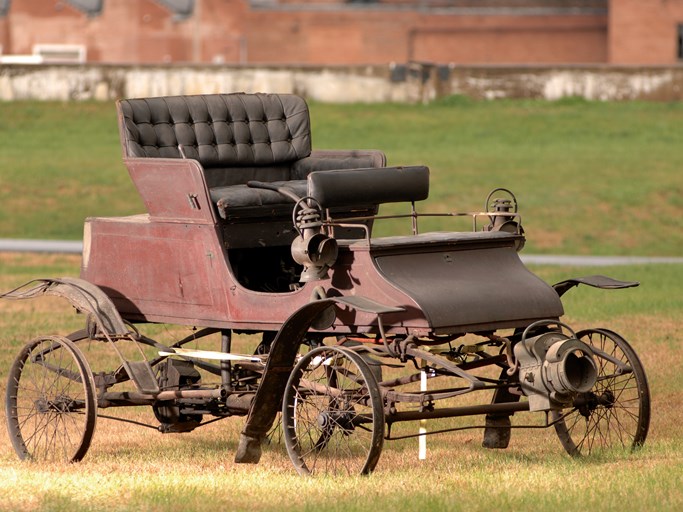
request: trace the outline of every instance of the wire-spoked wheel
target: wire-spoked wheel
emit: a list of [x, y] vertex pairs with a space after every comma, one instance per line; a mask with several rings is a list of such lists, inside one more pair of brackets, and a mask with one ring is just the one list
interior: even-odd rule
[[92, 373], [86, 360], [75, 344], [66, 338], [58, 336], [47, 336], [37, 338], [25, 345], [11, 367], [6, 394], [6, 415], [9, 435], [14, 448], [20, 458], [42, 462], [73, 462], [81, 460], [88, 450], [94, 433], [97, 415], [97, 403]]
[[381, 453], [384, 437], [384, 415], [383, 402], [378, 385], [372, 372], [365, 361], [356, 353], [344, 347], [318, 347], [304, 355], [295, 367], [289, 379], [283, 401], [283, 427], [286, 446], [291, 460], [300, 474], [326, 474], [349, 475], [368, 474], [375, 468]]
[[624, 338], [614, 332], [603, 329], [592, 329], [578, 332], [576, 337], [593, 348], [598, 375], [596, 384], [590, 392], [579, 395], [572, 410], [553, 413], [555, 419], [561, 418], [554, 426], [564, 448], [572, 456], [586, 455], [615, 448], [632, 450], [642, 446], [647, 436], [650, 418], [650, 396], [644, 369], [635, 352]]

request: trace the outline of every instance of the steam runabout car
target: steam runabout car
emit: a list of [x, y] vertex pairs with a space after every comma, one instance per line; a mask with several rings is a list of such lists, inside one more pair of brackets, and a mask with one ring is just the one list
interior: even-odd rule
[[[579, 284], [614, 290], [638, 285], [601, 276], [575, 277], [550, 286], [529, 271], [517, 255], [525, 240], [515, 195], [501, 188], [487, 196], [482, 212], [440, 214], [452, 220], [471, 219], [471, 231], [418, 232], [427, 214], [417, 212], [416, 203], [429, 197], [429, 169], [424, 166], [388, 166], [380, 150], [313, 151], [306, 101], [294, 95], [237, 93], [128, 99], [116, 103], [124, 162], [147, 210], [146, 214], [85, 220], [81, 278], [43, 278], [3, 295], [8, 300], [54, 295], [65, 299], [84, 315], [84, 328], [69, 334], [39, 336], [24, 346], [10, 370], [6, 401], [7, 423], [12, 444], [21, 459], [77, 461], [86, 456], [98, 418], [117, 418], [104, 410], [132, 406], [151, 406], [161, 433], [188, 432], [221, 418], [246, 416], [235, 459], [243, 463], [258, 463], [263, 444], [281, 412], [280, 431], [297, 472], [367, 474], [375, 469], [385, 440], [418, 435], [397, 426], [405, 421], [440, 420], [432, 432], [481, 427], [485, 448], [507, 448], [513, 428], [554, 428], [564, 449], [573, 456], [618, 447], [633, 449], [645, 443], [651, 403], [643, 366], [626, 339], [606, 328], [575, 331], [563, 322], [562, 294]], [[388, 217], [404, 219], [405, 236], [373, 237], [373, 226]], [[258, 343], [252, 354], [232, 351], [234, 333], [256, 334]], [[406, 204], [405, 215], [379, 216], [379, 205], [398, 202]], [[90, 356], [91, 351], [109, 351], [116, 359], [108, 367], [100, 356]], [[169, 335], [171, 326], [186, 328], [188, 335]], [[523, 419], [536, 412], [543, 421]], [[418, 386], [424, 375], [429, 386]]]

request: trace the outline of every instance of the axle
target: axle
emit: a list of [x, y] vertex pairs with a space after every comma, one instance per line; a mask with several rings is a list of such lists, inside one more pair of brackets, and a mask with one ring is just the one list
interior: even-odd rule
[[[391, 412], [386, 415], [387, 424], [410, 421], [435, 419], [481, 415], [489, 414], [494, 415], [511, 415], [517, 412], [525, 412], [531, 410], [528, 400], [519, 402], [508, 402], [446, 408], [420, 411], [411, 411]], [[605, 393], [599, 396], [591, 392], [581, 394], [573, 401], [572, 406], [581, 410], [586, 408], [593, 409], [599, 406], [611, 407], [614, 401], [614, 397]]]
[[491, 414], [512, 414], [516, 412], [529, 411], [529, 403], [525, 401], [523, 402], [515, 402], [488, 404], [437, 409], [421, 411], [412, 411], [394, 412], [386, 415], [386, 422], [389, 424], [400, 422], [434, 419]]

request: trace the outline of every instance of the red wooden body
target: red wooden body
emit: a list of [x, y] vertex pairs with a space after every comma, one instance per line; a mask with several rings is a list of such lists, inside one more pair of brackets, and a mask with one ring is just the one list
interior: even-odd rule
[[[483, 331], [528, 325], [532, 320], [562, 316], [562, 305], [554, 290], [525, 269], [514, 248], [515, 237], [501, 233], [440, 233], [373, 240], [370, 244], [365, 240], [341, 241], [339, 257], [325, 280], [306, 283], [293, 292], [267, 293], [247, 289], [236, 280], [217, 225], [167, 220], [153, 221], [147, 214], [122, 218], [91, 218], [86, 221], [82, 278], [100, 287], [109, 295], [124, 318], [133, 321], [161, 322], [256, 331], [277, 330], [292, 313], [312, 300], [316, 288], [321, 286], [327, 296], [361, 296], [387, 306], [404, 308], [404, 312], [384, 314], [387, 331], [420, 335]], [[329, 333], [375, 332], [377, 328], [376, 314], [341, 308]]]

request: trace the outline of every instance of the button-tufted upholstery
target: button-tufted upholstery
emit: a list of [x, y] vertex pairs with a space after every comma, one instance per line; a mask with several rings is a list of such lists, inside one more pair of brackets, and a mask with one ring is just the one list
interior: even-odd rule
[[311, 154], [310, 122], [307, 105], [303, 99], [294, 95], [274, 94], [245, 94], [237, 93], [188, 96], [177, 96], [121, 100], [119, 106], [125, 128], [123, 133], [124, 155], [129, 157], [180, 158], [179, 144], [183, 149], [186, 157], [198, 160], [204, 168], [272, 165], [296, 161]]
[[[309, 113], [305, 100], [292, 94], [233, 93], [128, 99], [117, 101], [120, 134], [125, 162], [151, 216], [157, 218], [203, 218], [203, 197], [216, 209], [222, 218], [232, 222], [242, 219], [262, 218], [272, 222], [273, 216], [288, 217], [291, 210], [291, 200], [271, 190], [249, 188], [246, 183], [253, 180], [285, 185], [301, 197], [307, 194], [307, 176], [313, 171], [384, 167], [386, 158], [381, 151], [333, 150], [312, 151]], [[197, 171], [206, 193], [196, 190], [197, 182], [192, 178], [183, 179]], [[177, 170], [185, 168], [180, 162], [187, 162], [186, 172]]]

